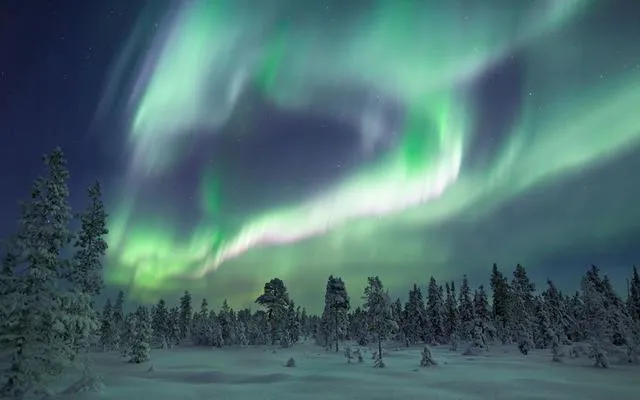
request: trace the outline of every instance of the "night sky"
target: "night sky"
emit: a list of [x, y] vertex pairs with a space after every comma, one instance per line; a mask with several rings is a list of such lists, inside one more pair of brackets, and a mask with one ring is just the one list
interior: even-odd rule
[[40, 155], [61, 145], [71, 168], [72, 207], [81, 210], [85, 188], [97, 177], [103, 184], [110, 217], [109, 250], [105, 268], [108, 295], [124, 288], [135, 301], [175, 300], [185, 288], [217, 305], [226, 297], [234, 307], [251, 305], [266, 281], [276, 276], [284, 280], [297, 303], [318, 311], [328, 274], [342, 276], [354, 300], [360, 297], [368, 276], [378, 275], [393, 294], [403, 296], [413, 283], [425, 284], [432, 274], [438, 279], [460, 279], [466, 272], [474, 284], [486, 283], [493, 261], [509, 272], [521, 262], [540, 285], [549, 276], [567, 290], [576, 290], [582, 273], [590, 264], [597, 264], [622, 288], [632, 265], [640, 261], [640, 23], [640, 3], [631, 0], [443, 1], [293, 1], [37, 1], [0, 1], [0, 235], [5, 236], [14, 230], [19, 199], [27, 198], [31, 182], [41, 170]]

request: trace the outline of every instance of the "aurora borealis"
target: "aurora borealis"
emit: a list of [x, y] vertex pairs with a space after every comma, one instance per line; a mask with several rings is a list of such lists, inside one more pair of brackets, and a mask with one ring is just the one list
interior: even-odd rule
[[587, 250], [612, 253], [608, 245], [640, 230], [640, 210], [629, 198], [640, 194], [633, 171], [640, 167], [640, 111], [640, 52], [636, 38], [640, 35], [631, 2], [596, 0], [479, 1], [467, 0], [384, 0], [324, 1], [178, 0], [170, 2], [150, 2], [137, 18], [104, 80], [94, 120], [112, 125], [111, 145], [117, 147], [118, 163], [113, 167], [109, 248], [105, 277], [109, 285], [128, 288], [133, 297], [150, 301], [188, 288], [220, 301], [226, 297], [237, 306], [250, 304], [265, 281], [277, 275], [286, 282], [293, 297], [305, 303], [321, 294], [328, 274], [342, 276], [353, 293], [361, 292], [367, 276], [378, 274], [391, 290], [403, 294], [414, 281], [426, 282], [431, 274], [447, 280], [488, 268], [494, 260], [509, 269], [519, 261], [536, 267], [558, 254]]

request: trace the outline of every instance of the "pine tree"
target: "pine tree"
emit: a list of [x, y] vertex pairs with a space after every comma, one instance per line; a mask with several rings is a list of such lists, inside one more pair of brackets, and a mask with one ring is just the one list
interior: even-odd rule
[[519, 348], [523, 354], [527, 354], [533, 345], [533, 333], [535, 310], [535, 303], [534, 298], [535, 286], [530, 281], [523, 266], [518, 264], [513, 274], [513, 278], [511, 286], [511, 295], [510, 320], [513, 326], [512, 330]]
[[325, 296], [325, 307], [323, 313], [323, 317], [327, 320], [323, 321], [326, 328], [327, 339], [327, 344], [334, 343], [336, 352], [339, 352], [339, 340], [344, 338], [347, 328], [347, 315], [350, 305], [350, 301], [344, 283], [341, 278], [330, 275], [327, 282]]
[[488, 298], [483, 285], [481, 284], [474, 294], [473, 306], [474, 310], [474, 325], [473, 338], [476, 346], [482, 345], [482, 348], [486, 347], [488, 342], [492, 342], [495, 335], [495, 329], [491, 321]]
[[[88, 350], [90, 335], [97, 330], [99, 325], [98, 315], [93, 308], [92, 297], [100, 294], [104, 286], [102, 278], [102, 261], [107, 249], [107, 244], [105, 237], [108, 233], [106, 226], [107, 215], [102, 202], [100, 184], [97, 182], [88, 188], [89, 205], [84, 213], [80, 215], [81, 227], [74, 246], [75, 250], [68, 276], [68, 280], [73, 286], [72, 292], [68, 294], [66, 303], [67, 311], [71, 317], [66, 322], [69, 338], [76, 353]], [[116, 334], [112, 339], [112, 344], [116, 343]]]
[[112, 317], [112, 304], [110, 299], [107, 299], [102, 312], [101, 321], [99, 342], [103, 350], [111, 350], [113, 346], [114, 338], [114, 329]]
[[288, 306], [286, 316], [286, 330], [289, 336], [289, 344], [294, 344], [298, 342], [300, 338], [300, 334], [301, 328], [300, 321], [296, 312], [296, 307], [294, 301], [290, 299]]
[[459, 300], [458, 304], [460, 327], [460, 338], [463, 340], [467, 340], [471, 339], [475, 326], [475, 320], [470, 288], [468, 282], [467, 275], [464, 275], [459, 294]]
[[132, 354], [133, 339], [135, 334], [136, 324], [136, 313], [128, 313], [124, 318], [123, 323], [121, 329], [119, 345], [119, 349], [120, 353], [123, 357], [130, 357]]
[[448, 341], [451, 345], [452, 350], [456, 350], [458, 338], [460, 337], [460, 326], [458, 306], [456, 298], [456, 294], [455, 283], [452, 281], [451, 283], [446, 285], [445, 315], [444, 323], [445, 329], [445, 335]]
[[149, 313], [146, 307], [142, 306], [139, 306], [132, 320], [132, 332], [130, 354], [131, 357], [129, 362], [134, 363], [141, 363], [149, 360], [149, 356], [150, 348], [149, 343], [151, 336], [151, 323]]
[[492, 318], [497, 331], [497, 335], [504, 344], [511, 340], [511, 333], [508, 331], [510, 326], [509, 317], [509, 284], [507, 278], [498, 269], [497, 264], [494, 263], [492, 269], [490, 284], [492, 292]]
[[41, 386], [45, 377], [59, 374], [74, 356], [74, 350], [65, 323], [69, 318], [64, 291], [58, 288], [58, 279], [63, 277], [67, 262], [61, 258], [61, 250], [70, 243], [72, 236], [68, 229], [71, 213], [68, 203], [68, 172], [62, 151], [56, 148], [50, 155], [43, 157], [47, 172], [47, 176], [37, 178], [32, 187], [31, 200], [22, 204], [22, 210], [16, 242], [16, 250], [19, 260], [24, 266], [24, 272], [16, 276], [14, 288], [18, 298], [8, 317], [10, 329], [2, 332], [2, 342], [14, 351], [9, 368], [3, 372], [0, 381], [0, 396], [22, 396], [27, 392]]
[[406, 337], [408, 344], [414, 344], [420, 341], [427, 342], [427, 323], [426, 310], [421, 290], [415, 283], [410, 291], [408, 301], [405, 306], [406, 324]]
[[180, 316], [178, 307], [172, 307], [168, 313], [166, 330], [167, 334], [167, 338], [170, 348], [180, 343]]
[[391, 314], [397, 328], [392, 332], [394, 340], [400, 342], [407, 343], [405, 334], [406, 330], [406, 320], [401, 301], [398, 297], [396, 301], [391, 304]]
[[257, 298], [255, 302], [261, 305], [267, 309], [267, 316], [270, 327], [271, 344], [275, 344], [279, 342], [286, 345], [286, 336], [285, 331], [286, 312], [289, 301], [289, 295], [283, 281], [277, 278], [275, 278], [265, 284], [264, 289], [264, 293]]
[[166, 349], [169, 345], [169, 339], [167, 330], [168, 324], [168, 311], [164, 299], [160, 299], [155, 307], [154, 306], [152, 317], [152, 342]]
[[0, 272], [0, 349], [4, 349], [6, 345], [10, 345], [11, 341], [10, 337], [5, 336], [5, 332], [11, 332], [17, 322], [15, 312], [20, 297], [20, 293], [17, 289], [17, 283], [19, 278], [16, 271], [19, 263], [14, 242], [7, 242], [4, 251], [4, 255]]
[[591, 347], [591, 355], [595, 361], [595, 365], [604, 368], [608, 368], [608, 361], [606, 349], [611, 340], [612, 332], [607, 320], [606, 300], [602, 290], [602, 281], [599, 275], [599, 269], [593, 265], [582, 279], [581, 285], [583, 300], [583, 307], [586, 338], [589, 342]]
[[192, 305], [192, 299], [191, 294], [186, 290], [184, 294], [180, 299], [180, 339], [184, 340], [188, 337], [190, 333], [189, 331], [192, 321], [191, 322], [193, 312]]
[[427, 341], [431, 344], [435, 344], [444, 342], [444, 332], [443, 319], [444, 301], [442, 297], [442, 293], [434, 277], [432, 275], [427, 291], [426, 315], [428, 327], [427, 334], [428, 332]]
[[124, 291], [119, 291], [115, 302], [112, 308], [112, 322], [114, 333], [114, 347], [119, 350], [121, 350], [121, 341], [123, 340], [122, 335], [124, 320], [124, 314], [123, 310], [124, 304]]
[[396, 327], [391, 314], [391, 304], [388, 293], [384, 291], [383, 286], [378, 276], [368, 278], [368, 285], [364, 291], [364, 298], [365, 302], [364, 306], [366, 310], [369, 330], [375, 334], [378, 345], [378, 352], [375, 367], [384, 367], [382, 360], [383, 356], [381, 343]]
[[195, 314], [192, 320], [192, 325], [191, 329], [193, 344], [200, 345], [212, 345], [212, 325], [209, 319], [209, 312], [207, 299], [203, 298], [199, 312]]
[[218, 314], [218, 320], [221, 328], [222, 336], [224, 343], [230, 344], [235, 342], [234, 331], [233, 311], [228, 304], [227, 300], [225, 298]]

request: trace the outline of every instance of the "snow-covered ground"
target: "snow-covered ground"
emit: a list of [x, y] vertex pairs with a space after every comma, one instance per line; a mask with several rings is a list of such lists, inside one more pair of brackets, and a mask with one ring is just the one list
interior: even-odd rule
[[[386, 369], [374, 369], [369, 349], [364, 354], [364, 362], [359, 365], [355, 359], [348, 365], [342, 351], [330, 352], [312, 344], [299, 344], [291, 349], [273, 349], [265, 347], [221, 348], [182, 347], [172, 350], [153, 350], [151, 356], [153, 360], [142, 364], [130, 364], [114, 353], [98, 353], [94, 357], [96, 371], [103, 376], [105, 388], [101, 393], [80, 394], [56, 397], [63, 399], [199, 400], [204, 399], [226, 400], [347, 399], [379, 400], [401, 399], [442, 400], [509, 399], [640, 400], [640, 367], [615, 363], [607, 370], [594, 368], [587, 357], [572, 359], [566, 358], [563, 363], [553, 363], [548, 350], [534, 350], [527, 356], [522, 356], [514, 346], [494, 346], [484, 355], [469, 357], [448, 350], [447, 346], [433, 347], [432, 353], [439, 366], [427, 368], [419, 368], [421, 347], [405, 348], [387, 348], [385, 355]], [[284, 366], [291, 356], [296, 360], [296, 366], [291, 368]], [[64, 380], [58, 380], [58, 385], [62, 386]]]

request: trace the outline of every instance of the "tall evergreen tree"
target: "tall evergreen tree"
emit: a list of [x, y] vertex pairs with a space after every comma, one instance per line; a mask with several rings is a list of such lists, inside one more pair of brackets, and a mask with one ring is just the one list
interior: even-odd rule
[[151, 321], [152, 337], [152, 342], [159, 346], [166, 349], [169, 345], [168, 328], [168, 311], [164, 299], [160, 299], [154, 308]]
[[329, 345], [332, 341], [335, 346], [335, 351], [339, 352], [339, 340], [345, 338], [348, 322], [347, 315], [350, 305], [350, 301], [344, 283], [341, 278], [330, 275], [327, 282], [325, 296], [325, 304], [323, 316], [326, 320], [324, 323], [327, 328], [328, 340]]
[[117, 349], [121, 351], [121, 345], [123, 329], [124, 319], [124, 313], [123, 309], [124, 305], [124, 293], [121, 289], [118, 294], [112, 308], [112, 318], [111, 322], [115, 333], [115, 337], [114, 344]]
[[184, 295], [180, 299], [180, 339], [185, 340], [190, 333], [189, 331], [191, 326], [193, 314], [192, 301], [192, 297], [189, 291], [185, 291]]
[[508, 330], [510, 326], [509, 317], [509, 286], [508, 279], [498, 269], [497, 264], [493, 263], [492, 272], [490, 280], [490, 284], [492, 292], [492, 317], [498, 338], [499, 337], [503, 344], [511, 340], [511, 334]]
[[474, 329], [473, 333], [476, 346], [482, 343], [482, 347], [485, 347], [487, 343], [493, 341], [495, 334], [495, 330], [491, 320], [491, 316], [489, 306], [488, 297], [483, 285], [480, 285], [474, 294], [473, 306], [474, 310]]
[[376, 367], [384, 367], [382, 360], [383, 356], [381, 343], [396, 327], [391, 314], [391, 302], [388, 293], [384, 291], [383, 285], [378, 276], [368, 278], [368, 284], [364, 291], [364, 306], [367, 313], [367, 319], [369, 330], [375, 335], [378, 346], [378, 356], [376, 363]]
[[529, 279], [523, 266], [518, 264], [514, 270], [511, 288], [511, 311], [510, 320], [513, 326], [512, 331], [516, 341], [522, 353], [527, 354], [528, 350], [532, 348], [533, 344], [533, 331], [535, 320], [535, 297], [534, 299], [535, 285]]
[[4, 344], [14, 350], [12, 360], [0, 379], [0, 395], [19, 397], [41, 385], [45, 377], [60, 373], [75, 354], [65, 324], [68, 319], [68, 299], [65, 292], [58, 287], [58, 279], [64, 276], [68, 261], [61, 258], [61, 250], [70, 243], [72, 236], [68, 228], [72, 216], [68, 202], [69, 193], [67, 183], [69, 175], [62, 151], [58, 147], [48, 156], [43, 157], [47, 174], [36, 179], [32, 187], [31, 200], [23, 203], [15, 250], [24, 266], [24, 271], [14, 283], [16, 292], [20, 294], [6, 322], [10, 329], [2, 333]]
[[289, 295], [283, 281], [277, 278], [275, 278], [265, 284], [263, 293], [254, 301], [267, 309], [267, 317], [270, 327], [271, 344], [279, 343], [286, 345], [287, 334], [285, 334], [286, 312], [288, 308], [289, 299]]
[[451, 284], [447, 283], [445, 287], [446, 291], [445, 308], [444, 325], [445, 337], [450, 344], [455, 344], [459, 335], [459, 319], [457, 302], [456, 297], [455, 285], [452, 280]]
[[442, 293], [434, 277], [431, 276], [429, 285], [427, 291], [427, 296], [426, 313], [428, 328], [428, 334], [427, 339], [429, 344], [443, 343], [444, 339], [443, 313], [444, 307], [444, 301], [442, 297]]
[[147, 308], [143, 306], [139, 306], [132, 319], [132, 332], [130, 352], [130, 358], [129, 362], [134, 363], [141, 363], [149, 360], [150, 347], [149, 343], [151, 336], [151, 324], [149, 312]]
[[475, 325], [475, 320], [471, 292], [468, 281], [467, 275], [465, 274], [460, 288], [458, 305], [460, 326], [460, 336], [462, 340], [468, 340], [471, 338]]
[[593, 266], [582, 279], [581, 285], [583, 304], [583, 319], [585, 326], [585, 333], [591, 347], [591, 355], [596, 365], [604, 368], [608, 368], [608, 361], [606, 349], [610, 345], [612, 334], [612, 329], [608, 322], [605, 296], [602, 292], [602, 281], [597, 267]]
[[113, 346], [114, 338], [114, 328], [112, 318], [112, 304], [110, 299], [107, 299], [105, 303], [101, 317], [101, 321], [99, 342], [103, 350], [111, 350]]
[[409, 293], [408, 301], [405, 306], [406, 321], [406, 333], [408, 344], [414, 344], [420, 341], [427, 342], [427, 321], [426, 310], [421, 290], [415, 283]]

